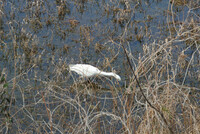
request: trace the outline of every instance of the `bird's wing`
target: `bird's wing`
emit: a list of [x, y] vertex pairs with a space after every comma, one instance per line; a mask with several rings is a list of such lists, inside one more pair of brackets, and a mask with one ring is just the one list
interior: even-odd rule
[[100, 73], [100, 70], [97, 68], [91, 65], [85, 64], [70, 64], [69, 66], [70, 70], [75, 72], [79, 74], [80, 75], [87, 77], [91, 77]]

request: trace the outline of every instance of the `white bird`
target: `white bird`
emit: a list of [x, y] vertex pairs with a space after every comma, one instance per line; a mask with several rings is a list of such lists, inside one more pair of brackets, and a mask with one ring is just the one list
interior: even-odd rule
[[69, 67], [70, 71], [74, 71], [75, 72], [83, 77], [87, 77], [88, 78], [99, 75], [102, 76], [110, 76], [114, 77], [118, 80], [120, 81], [121, 80], [120, 76], [115, 73], [111, 72], [107, 72], [101, 71], [97, 68], [91, 65], [87, 64], [70, 64]]

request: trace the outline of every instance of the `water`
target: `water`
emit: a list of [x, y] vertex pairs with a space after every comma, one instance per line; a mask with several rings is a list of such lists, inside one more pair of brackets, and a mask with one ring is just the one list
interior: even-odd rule
[[[6, 1], [1, 1], [0, 12], [0, 38], [1, 42], [0, 61], [0, 71], [6, 68], [6, 80], [9, 86], [6, 89], [16, 104], [6, 104], [11, 107], [9, 110], [15, 123], [19, 120], [24, 124], [19, 126], [24, 132], [28, 132], [33, 122], [33, 128], [37, 128], [42, 132], [43, 130], [41, 126], [45, 126], [47, 133], [54, 130], [57, 134], [59, 131], [70, 133], [71, 126], [75, 127], [71, 132], [75, 133], [80, 129], [79, 133], [87, 132], [91, 132], [91, 128], [95, 128], [94, 133], [106, 129], [107, 133], [121, 132], [125, 129], [122, 121], [114, 121], [117, 117], [121, 117], [126, 123], [129, 111], [132, 118], [130, 122], [134, 124], [136, 129], [142, 121], [135, 120], [142, 117], [143, 111], [146, 111], [143, 100], [139, 103], [134, 96], [131, 101], [134, 103], [128, 111], [127, 97], [124, 93], [126, 89], [133, 79], [133, 76], [121, 45], [123, 44], [127, 50], [132, 66], [140, 78], [141, 85], [145, 87], [154, 87], [144, 91], [153, 103], [152, 95], [157, 89], [164, 89], [168, 79], [169, 81], [183, 86], [176, 92], [185, 94], [194, 93], [192, 89], [184, 87], [185, 86], [194, 88], [195, 92], [199, 93], [199, 67], [199, 37], [198, 33], [199, 23], [199, 13], [198, 0], [191, 4], [192, 9], [189, 13], [188, 3], [182, 4], [175, 2], [173, 6], [174, 20], [171, 15], [171, 5], [168, 1], [160, 0], [126, 1], [121, 0], [119, 1], [106, 0], [98, 1], [89, 0], [65, 1]], [[93, 81], [104, 88], [110, 89], [110, 91], [83, 93], [80, 91], [90, 89], [88, 86], [79, 88], [72, 86], [78, 78], [78, 76], [71, 76], [68, 70], [68, 65], [72, 63], [87, 63], [96, 66], [100, 69], [106, 71], [116, 71], [123, 79], [119, 83], [113, 79], [99, 78]], [[163, 45], [169, 41], [177, 37], [178, 30], [182, 33], [194, 28], [196, 25], [197, 29], [172, 41], [171, 45]], [[47, 125], [50, 119], [47, 111], [48, 107], [52, 113], [53, 122], [58, 125], [51, 128]], [[135, 82], [131, 88], [137, 96], [141, 95]], [[88, 117], [89, 127], [82, 129], [84, 125], [84, 117]], [[107, 112], [116, 116], [101, 116], [100, 112]], [[13, 129], [9, 129], [10, 134], [17, 129], [17, 124], [12, 124]], [[161, 51], [157, 52], [158, 48], [168, 46]], [[194, 95], [196, 102], [199, 103], [198, 95]], [[113, 130], [109, 130], [106, 125], [113, 127]], [[184, 51], [184, 55], [180, 58], [181, 51]], [[186, 30], [180, 31], [182, 25]], [[161, 95], [165, 93], [165, 90], [161, 90]], [[6, 132], [4, 126], [1, 131]], [[114, 99], [107, 99], [108, 96]], [[149, 60], [144, 60], [150, 56]], [[169, 86], [176, 90], [174, 86]], [[138, 107], [143, 107], [139, 110], [138, 111]], [[86, 95], [88, 98], [85, 102]]]

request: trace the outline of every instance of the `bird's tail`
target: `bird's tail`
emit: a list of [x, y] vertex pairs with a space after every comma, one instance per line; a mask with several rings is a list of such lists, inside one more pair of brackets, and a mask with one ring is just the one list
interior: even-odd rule
[[73, 67], [75, 64], [69, 64], [69, 68]]

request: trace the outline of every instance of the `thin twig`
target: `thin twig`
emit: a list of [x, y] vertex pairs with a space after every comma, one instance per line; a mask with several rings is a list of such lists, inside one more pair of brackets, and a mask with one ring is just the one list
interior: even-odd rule
[[134, 71], [129, 58], [126, 50], [122, 42], [121, 45], [123, 49], [127, 59], [128, 63], [135, 78], [137, 84], [139, 88], [141, 93], [142, 93], [142, 95], [147, 103], [149, 104], [149, 106], [159, 113], [164, 122], [168, 128], [171, 134], [175, 134], [174, 133], [172, 129], [173, 128], [169, 126], [167, 121], [166, 118], [165, 118], [163, 113], [154, 106], [152, 105], [150, 101], [149, 101], [145, 95], [141, 86], [140, 87], [140, 83]]

